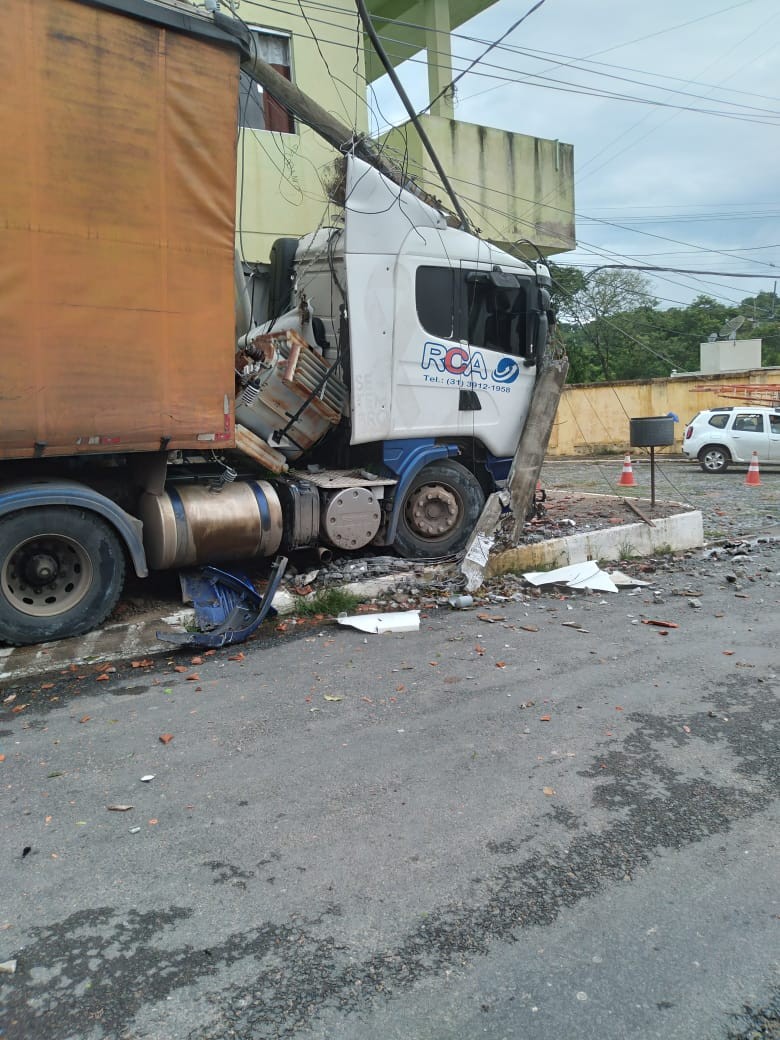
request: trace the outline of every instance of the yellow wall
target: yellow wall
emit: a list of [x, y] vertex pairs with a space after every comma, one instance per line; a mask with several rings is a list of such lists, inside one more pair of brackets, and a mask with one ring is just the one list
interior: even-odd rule
[[[298, 132], [292, 135], [260, 131], [242, 131], [238, 146], [238, 188], [237, 223], [241, 233], [237, 238], [242, 257], [248, 261], [266, 262], [274, 239], [284, 236], [298, 237], [317, 228], [325, 212], [327, 203], [320, 179], [338, 154], [309, 128], [296, 123]], [[328, 26], [312, 21], [312, 29], [323, 41], [321, 45], [331, 72], [329, 76], [300, 10], [288, 4], [272, 13], [268, 7], [243, 0], [240, 15], [248, 24], [292, 33], [290, 47], [293, 80], [300, 88], [347, 125], [366, 127], [366, 107], [363, 98], [364, 57], [362, 45], [357, 49], [355, 9], [351, 0], [332, 0], [331, 6], [340, 8], [339, 13], [328, 10]], [[307, 12], [311, 18], [322, 18], [324, 14], [313, 8]], [[354, 69], [357, 60], [357, 78]]]
[[742, 372], [731, 372], [716, 376], [695, 375], [665, 379], [604, 384], [585, 384], [565, 387], [559, 407], [548, 450], [550, 456], [586, 455], [594, 452], [625, 451], [629, 449], [629, 418], [662, 416], [671, 411], [679, 417], [680, 423], [675, 426], [676, 443], [673, 448], [657, 450], [680, 453], [684, 426], [697, 412], [707, 408], [745, 403], [713, 393], [692, 392], [696, 387], [718, 385], [724, 388], [737, 384], [763, 385], [780, 381], [780, 367]]
[[[481, 230], [482, 236], [506, 248], [523, 239], [531, 239], [544, 254], [554, 254], [575, 248], [573, 147], [567, 144], [427, 114], [423, 119], [423, 125], [467, 214]], [[419, 174], [424, 187], [451, 205], [413, 126], [408, 124], [387, 134], [388, 143], [395, 153], [405, 154], [407, 137], [411, 174]], [[535, 250], [518, 248], [525, 255], [535, 256]]]

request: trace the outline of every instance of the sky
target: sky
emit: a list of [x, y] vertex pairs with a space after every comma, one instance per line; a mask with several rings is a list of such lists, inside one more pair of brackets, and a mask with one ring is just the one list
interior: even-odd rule
[[[589, 269], [604, 263], [646, 264], [720, 272], [719, 276], [653, 275], [650, 284], [662, 307], [684, 304], [704, 293], [732, 307], [759, 291], [773, 291], [775, 275], [780, 281], [780, 0], [544, 0], [542, 5], [457, 83], [456, 118], [541, 137], [555, 138], [574, 145], [577, 252], [558, 255], [555, 260]], [[535, 0], [502, 0], [458, 29], [452, 42], [454, 69], [461, 71], [535, 4]], [[425, 54], [399, 67], [399, 75], [417, 110], [428, 104]], [[406, 113], [386, 77], [375, 84], [374, 111], [382, 111], [381, 125], [406, 121]], [[643, 102], [596, 95], [592, 92], [628, 95]], [[732, 277], [736, 273], [771, 276], [749, 279]]]

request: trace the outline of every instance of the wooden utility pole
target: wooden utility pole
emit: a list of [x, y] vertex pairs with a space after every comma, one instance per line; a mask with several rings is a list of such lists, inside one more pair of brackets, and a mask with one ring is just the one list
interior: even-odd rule
[[468, 591], [474, 591], [482, 584], [488, 554], [495, 538], [495, 532], [505, 507], [509, 507], [511, 518], [508, 539], [512, 545], [517, 543], [533, 500], [568, 370], [568, 359], [551, 362], [539, 373], [525, 425], [511, 466], [506, 488], [489, 496], [479, 520], [468, 542], [461, 570], [466, 579]]

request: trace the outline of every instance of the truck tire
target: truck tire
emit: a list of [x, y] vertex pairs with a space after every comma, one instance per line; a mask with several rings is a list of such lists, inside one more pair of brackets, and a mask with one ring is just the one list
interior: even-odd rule
[[415, 477], [406, 494], [400, 510], [394, 548], [403, 556], [409, 558], [430, 558], [447, 556], [463, 548], [484, 507], [485, 495], [477, 477], [456, 461], [442, 460], [433, 462], [423, 467]]
[[87, 511], [68, 507], [41, 507], [16, 512], [0, 518], [0, 641], [13, 645], [24, 645], [80, 635], [98, 626], [114, 608], [124, 585], [125, 563], [123, 550], [112, 528], [99, 517]]

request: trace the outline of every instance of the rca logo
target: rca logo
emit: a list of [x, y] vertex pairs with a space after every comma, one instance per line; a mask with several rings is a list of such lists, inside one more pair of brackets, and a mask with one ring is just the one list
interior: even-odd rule
[[507, 357], [503, 357], [496, 366], [492, 374], [492, 379], [497, 382], [507, 384], [514, 382], [517, 378], [520, 370], [519, 365], [515, 360]]
[[425, 371], [432, 369], [440, 373], [447, 373], [454, 376], [484, 380], [492, 379], [496, 382], [507, 384], [512, 383], [519, 375], [519, 364], [508, 356], [501, 358], [490, 375], [484, 356], [480, 350], [470, 350], [458, 345], [449, 347], [428, 341], [424, 346], [421, 368]]

